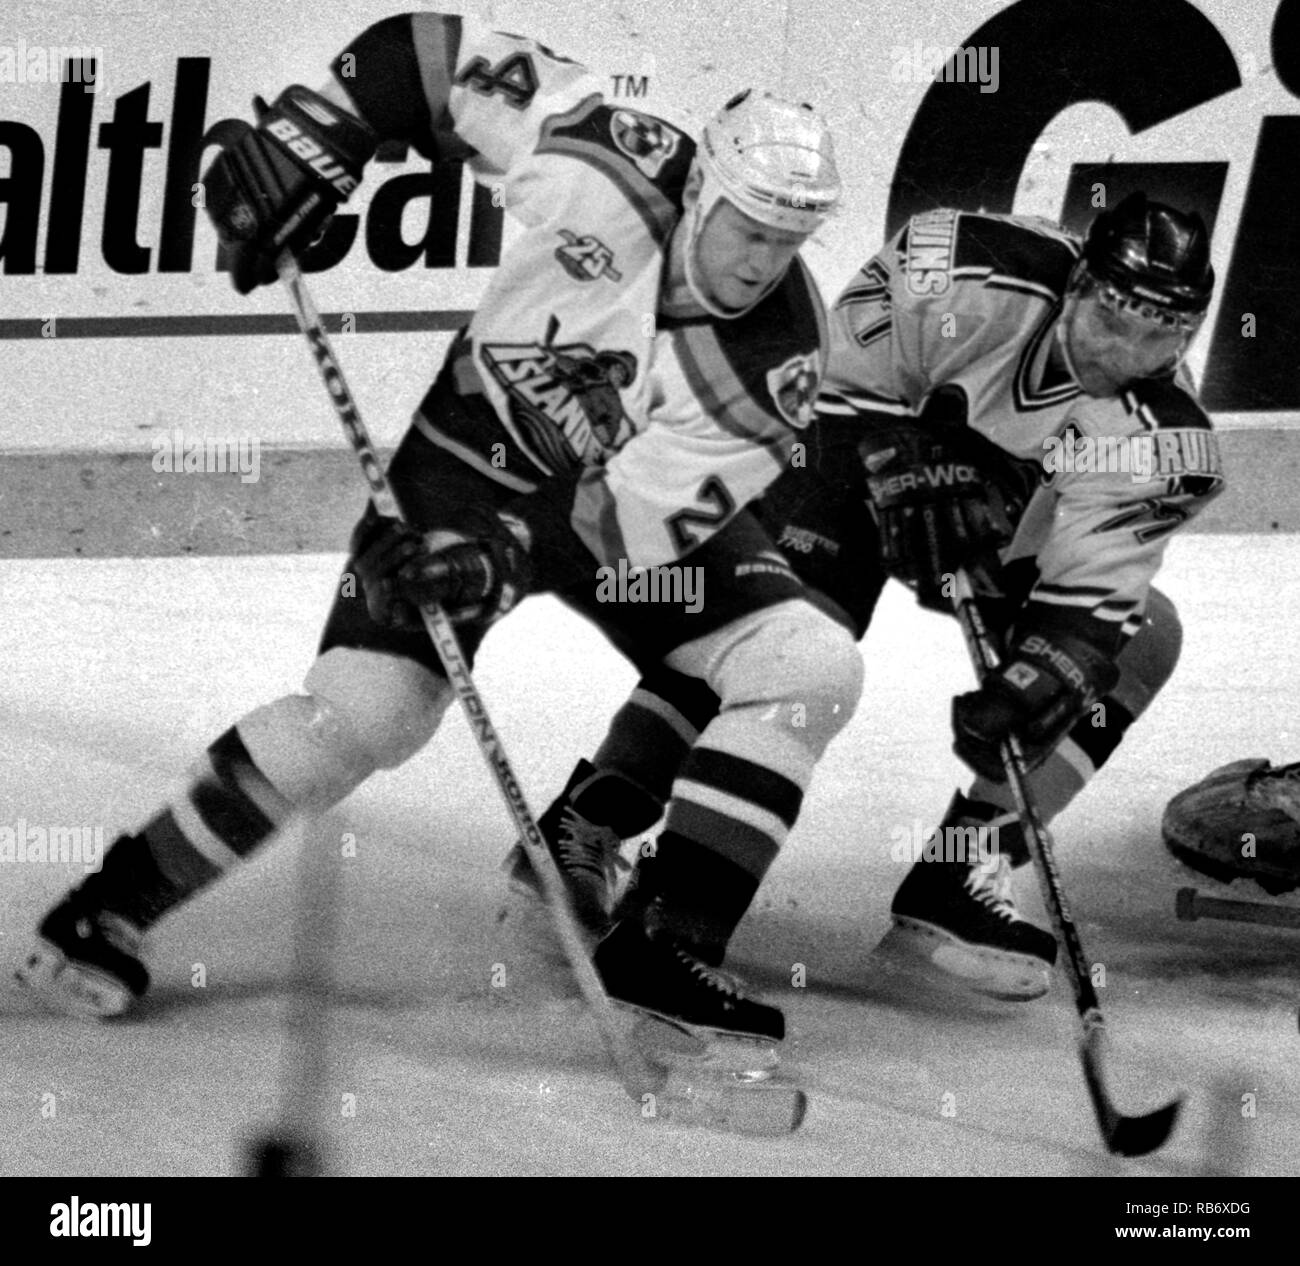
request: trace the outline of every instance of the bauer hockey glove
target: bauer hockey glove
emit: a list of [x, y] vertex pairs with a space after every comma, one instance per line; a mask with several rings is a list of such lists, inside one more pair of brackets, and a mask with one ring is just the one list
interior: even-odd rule
[[463, 531], [441, 529], [427, 533], [394, 519], [381, 517], [369, 509], [353, 536], [354, 569], [360, 579], [371, 618], [382, 627], [406, 631], [424, 628], [418, 608], [427, 603], [438, 604], [454, 622], [480, 621], [488, 625], [512, 608], [526, 594], [530, 577], [528, 529], [517, 519], [486, 511], [473, 515]]
[[951, 599], [944, 582], [959, 568], [966, 568], [980, 591], [996, 590], [991, 578], [998, 570], [998, 550], [1010, 543], [1026, 497], [1008, 454], [965, 426], [901, 422], [873, 428], [858, 448], [866, 473], [868, 505], [878, 528], [882, 565], [890, 575], [914, 588], [921, 606], [950, 613]]
[[1112, 657], [1080, 635], [1044, 626], [1027, 628], [1013, 635], [1010, 651], [1001, 667], [986, 675], [979, 690], [955, 697], [953, 704], [954, 753], [976, 772], [998, 783], [1007, 779], [1000, 748], [1012, 735], [1019, 740], [1028, 769], [1040, 765], [1089, 706], [1113, 689], [1120, 673]]
[[286, 248], [298, 254], [320, 236], [333, 213], [360, 183], [365, 165], [375, 153], [378, 137], [367, 124], [302, 85], [291, 85], [270, 106], [256, 97], [257, 128], [241, 122], [238, 137], [224, 148], [204, 175], [206, 208], [223, 244], [229, 249], [232, 282], [240, 295], [277, 280], [276, 259]]

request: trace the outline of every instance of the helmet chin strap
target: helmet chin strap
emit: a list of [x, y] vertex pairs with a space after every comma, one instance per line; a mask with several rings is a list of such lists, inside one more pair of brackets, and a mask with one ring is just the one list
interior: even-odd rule
[[708, 188], [713, 182], [706, 176], [691, 214], [685, 245], [684, 271], [688, 288], [696, 302], [713, 316], [730, 319], [744, 315], [770, 294], [780, 281], [779, 276], [756, 295], [751, 302], [740, 308], [725, 308], [707, 294], [698, 270], [696, 258], [706, 218], [724, 196], [721, 190]]

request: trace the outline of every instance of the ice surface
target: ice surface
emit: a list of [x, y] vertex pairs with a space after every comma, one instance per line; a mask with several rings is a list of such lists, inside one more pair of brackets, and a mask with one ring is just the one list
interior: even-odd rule
[[[1148, 1109], [1181, 1087], [1190, 1099], [1175, 1139], [1155, 1158], [1119, 1163], [1102, 1152], [1079, 1071], [1069, 988], [1058, 976], [1049, 998], [1030, 1005], [976, 1004], [918, 986], [872, 961], [902, 867], [889, 856], [891, 833], [932, 822], [962, 775], [948, 751], [947, 699], [970, 678], [957, 628], [890, 591], [864, 645], [869, 679], [860, 714], [827, 755], [799, 824], [734, 945], [733, 966], [785, 1008], [793, 1032], [786, 1061], [803, 1072], [813, 1103], [803, 1130], [783, 1141], [757, 1141], [645, 1119], [611, 1074], [593, 1027], [561, 976], [538, 962], [500, 914], [506, 887], [497, 866], [511, 839], [507, 818], [459, 714], [407, 767], [373, 778], [328, 820], [284, 837], [252, 863], [161, 924], [154, 937], [155, 990], [137, 1019], [94, 1027], [41, 1014], [7, 979], [41, 912], [77, 874], [65, 865], [7, 863], [0, 892], [0, 1173], [56, 1175], [240, 1173], [242, 1142], [278, 1112], [299, 851], [310, 848], [308, 875], [343, 883], [327, 1075], [319, 1086], [336, 1171], [353, 1174], [892, 1174], [1295, 1173], [1300, 1167], [1300, 941], [1293, 932], [1223, 923], [1176, 923], [1173, 893], [1182, 883], [1223, 890], [1179, 868], [1158, 842], [1159, 815], [1168, 796], [1219, 763], [1246, 756], [1300, 758], [1296, 711], [1300, 546], [1293, 537], [1199, 537], [1174, 542], [1163, 579], [1186, 621], [1185, 653], [1174, 679], [1089, 791], [1055, 824], [1064, 879], [1089, 953], [1106, 971], [1101, 997], [1113, 1035], [1113, 1087], [1122, 1107]], [[205, 743], [248, 708], [297, 686], [309, 662], [339, 562], [336, 557], [4, 562], [1, 575], [0, 825], [102, 825], [106, 838], [145, 819]], [[634, 676], [592, 630], [546, 599], [532, 600], [491, 634], [480, 660], [480, 685], [538, 812], [579, 755], [589, 753]], [[1042, 917], [1031, 877], [1021, 875], [1022, 908]], [[341, 857], [343, 833], [355, 836], [355, 858]], [[1238, 883], [1230, 895], [1268, 900]]]

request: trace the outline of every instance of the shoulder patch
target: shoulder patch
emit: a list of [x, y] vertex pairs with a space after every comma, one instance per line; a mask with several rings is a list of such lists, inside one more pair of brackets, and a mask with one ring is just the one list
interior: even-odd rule
[[648, 179], [657, 180], [667, 163], [674, 157], [685, 138], [683, 134], [656, 117], [623, 108], [609, 111], [609, 133], [616, 149], [634, 162], [638, 168]]
[[665, 243], [682, 210], [682, 194], [696, 146], [690, 137], [657, 117], [626, 109], [610, 107], [600, 96], [592, 96], [567, 113], [549, 118], [543, 126], [535, 152], [567, 154], [606, 174], [635, 208], [658, 243]]
[[806, 429], [815, 417], [814, 407], [822, 374], [820, 349], [811, 353], [792, 357], [778, 368], [769, 370], [767, 374], [767, 385], [778, 410], [790, 425], [798, 429]]

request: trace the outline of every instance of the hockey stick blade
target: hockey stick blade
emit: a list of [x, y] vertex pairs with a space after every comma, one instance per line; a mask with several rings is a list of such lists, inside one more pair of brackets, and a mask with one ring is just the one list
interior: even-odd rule
[[1131, 1116], [1120, 1113], [1112, 1101], [1107, 1090], [1104, 1072], [1105, 1030], [1099, 1022], [1088, 1026], [1080, 1045], [1081, 1060], [1086, 1082], [1100, 1129], [1107, 1148], [1112, 1154], [1131, 1158], [1146, 1155], [1159, 1149], [1169, 1138], [1177, 1122], [1183, 1103], [1181, 1096], [1145, 1115]]
[[[1120, 1114], [1108, 1094], [1103, 1064], [1105, 1031], [1104, 1022], [1077, 927], [1067, 905], [1053, 854], [1053, 843], [1030, 793], [1025, 759], [1018, 740], [1013, 735], [1002, 742], [1001, 751], [1006, 780], [1011, 789], [1043, 899], [1059, 945], [1064, 950], [1063, 963], [1072, 988], [1081, 1029], [1079, 1045], [1082, 1069], [1104, 1143], [1112, 1154], [1130, 1157], [1148, 1154], [1163, 1145], [1174, 1128], [1182, 1103], [1181, 1096], [1152, 1113], [1136, 1117]], [[959, 569], [952, 599], [978, 679], [999, 668], [999, 656], [977, 604], [969, 576]]]
[[683, 1124], [763, 1137], [784, 1136], [797, 1130], [804, 1120], [809, 1104], [808, 1095], [793, 1080], [777, 1071], [779, 1059], [761, 1043], [721, 1042], [663, 1016], [642, 1014], [631, 1032], [630, 1045], [664, 1078], [654, 1099], [654, 1115]]
[[806, 1092], [796, 1086], [772, 1081], [752, 1083], [689, 1079], [670, 1074], [667, 1084], [654, 1104], [654, 1115], [682, 1124], [759, 1137], [778, 1137], [795, 1132], [805, 1119], [809, 1102]]

